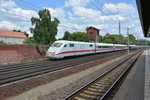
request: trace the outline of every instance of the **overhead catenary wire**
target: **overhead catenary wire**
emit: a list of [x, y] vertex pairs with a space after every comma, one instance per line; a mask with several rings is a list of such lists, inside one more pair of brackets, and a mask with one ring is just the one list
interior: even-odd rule
[[[40, 9], [45, 9], [39, 6], [28, 2], [23, 0], [19, 0], [22, 1], [24, 3], [25, 3], [31, 6], [31, 7], [35, 6], [33, 7]], [[72, 27], [64, 25], [59, 24], [58, 26], [68, 28], [75, 30], [79, 30], [79, 29]], [[56, 12], [54, 12], [52, 13], [56, 14]]]
[[[36, 5], [23, 0], [19, 0], [25, 3], [31, 5], [29, 6], [34, 6], [34, 7], [43, 9], [43, 8]], [[73, 29], [78, 30], [75, 28], [70, 28]], [[52, 12], [55, 14], [56, 14], [56, 12]], [[110, 24], [111, 23], [106, 22], [108, 24]], [[104, 13], [103, 10], [102, 12]], [[111, 25], [112, 24], [113, 24], [112, 22]], [[67, 27], [69, 27], [68, 25]], [[105, 13], [105, 15], [106, 15], [106, 14]], [[62, 26], [63, 28], [63, 25]]]
[[[0, 10], [1, 13], [9, 15], [8, 14], [15, 16], [22, 17], [26, 19], [31, 19], [31, 17], [21, 15], [8, 12], [7, 12]], [[58, 26], [68, 28], [75, 30], [79, 30], [79, 29], [72, 27], [59, 24]]]
[[[42, 9], [43, 9], [43, 8], [36, 5], [23, 0], [19, 0], [22, 1], [24, 3], [29, 4], [27, 5], [33, 6], [39, 9], [39, 8]], [[106, 15], [107, 18], [108, 17], [110, 19], [109, 17], [110, 17], [112, 16], [108, 16], [107, 15], [107, 13], [106, 13], [100, 9], [99, 8], [96, 4], [93, 3], [100, 11]], [[97, 0], [97, 2], [100, 2], [101, 6], [103, 7], [103, 6], [102, 2], [99, 1]], [[104, 23], [110, 24], [111, 23], [113, 25], [115, 23], [111, 22], [109, 23], [107, 22]], [[109, 9], [105, 7], [108, 11], [112, 13]], [[72, 28], [70, 29], [75, 29], [76, 31], [76, 28]], [[108, 13], [111, 15], [113, 14]], [[55, 13], [54, 11], [53, 13]], [[62, 27], [63, 27], [63, 26], [62, 25]]]
[[[113, 12], [103, 4], [100, 0], [95, 0], [100, 3], [101, 6], [105, 6], [104, 7], [108, 12], [109, 10], [109, 14], [113, 15]], [[119, 11], [117, 7], [116, 6], [117, 12], [117, 14], [118, 18], [117, 16], [118, 22], [120, 21], [121, 22], [119, 18]], [[129, 25], [122, 24], [122, 27], [126, 29], [128, 26]], [[131, 17], [130, 14], [129, 16]]]
[[[98, 7], [95, 3], [91, 1], [91, 4], [99, 10], [105, 15], [106, 15], [106, 17], [108, 17], [110, 20], [109, 16], [107, 16], [107, 15], [103, 10]], [[110, 22], [110, 23], [106, 22], [104, 23], [110, 24], [111, 23], [113, 25], [115, 23]]]
[[20, 1], [27, 4], [28, 5], [32, 6], [30, 7], [35, 7], [39, 9], [44, 9], [41, 7], [36, 5], [23, 0], [18, 0]]

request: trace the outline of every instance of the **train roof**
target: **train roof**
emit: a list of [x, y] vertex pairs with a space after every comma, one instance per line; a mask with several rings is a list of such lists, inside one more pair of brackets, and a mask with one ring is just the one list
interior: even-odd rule
[[[57, 43], [57, 42], [66, 43], [73, 43], [84, 44], [82, 43], [88, 44], [92, 44], [94, 42], [85, 42], [73, 41], [63, 40], [54, 41]], [[127, 46], [125, 45], [119, 44], [115, 44], [103, 43], [95, 43], [98, 45], [113, 46]]]

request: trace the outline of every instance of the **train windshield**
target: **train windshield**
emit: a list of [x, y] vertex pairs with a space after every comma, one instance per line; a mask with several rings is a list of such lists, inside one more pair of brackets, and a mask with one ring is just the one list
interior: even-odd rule
[[53, 47], [59, 47], [63, 44], [61, 43], [54, 43], [50, 46]]

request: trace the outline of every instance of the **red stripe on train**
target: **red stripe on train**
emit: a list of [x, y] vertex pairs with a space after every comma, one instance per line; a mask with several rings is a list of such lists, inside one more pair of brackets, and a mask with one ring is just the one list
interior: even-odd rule
[[103, 49], [91, 50], [86, 50], [74, 51], [69, 51], [63, 52], [56, 54], [46, 54], [48, 55], [52, 55], [53, 56], [62, 54], [71, 53], [84, 52], [97, 51], [112, 50], [118, 49], [116, 50], [121, 49], [125, 49], [123, 48], [112, 48], [110, 49]]

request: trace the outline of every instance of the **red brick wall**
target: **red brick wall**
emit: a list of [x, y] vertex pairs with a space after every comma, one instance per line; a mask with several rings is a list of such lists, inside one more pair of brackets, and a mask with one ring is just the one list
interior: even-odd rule
[[96, 42], [96, 38], [97, 34], [95, 29], [93, 28], [89, 28], [87, 31], [87, 41], [89, 42], [93, 41], [91, 42]]
[[31, 60], [35, 59], [44, 58], [45, 56], [46, 55], [41, 55], [37, 52], [36, 47], [37, 46], [33, 46], [17, 45], [0, 45], [0, 64], [3, 63], [19, 62], [20, 61]]

